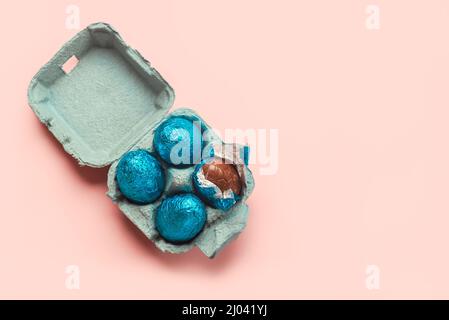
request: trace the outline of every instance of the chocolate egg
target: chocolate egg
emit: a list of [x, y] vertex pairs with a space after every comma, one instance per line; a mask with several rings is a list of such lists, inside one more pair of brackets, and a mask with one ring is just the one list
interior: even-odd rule
[[198, 197], [191, 193], [187, 193], [183, 194], [178, 194], [164, 199], [156, 212], [155, 222], [156, 228], [162, 238], [169, 242], [176, 243], [182, 243], [190, 241], [200, 233], [206, 222], [207, 215], [205, 206], [201, 200]]
[[116, 173], [116, 179], [119, 190], [128, 200], [138, 204], [147, 204], [152, 202], [158, 198], [164, 190], [165, 184], [165, 174], [158, 160], [151, 155], [148, 151], [142, 149], [127, 152], [120, 160], [117, 166]]
[[198, 123], [180, 116], [170, 117], [159, 125], [155, 132], [153, 143], [155, 149], [159, 155], [166, 163], [177, 166], [190, 165], [201, 161], [202, 143], [201, 129]]
[[241, 198], [240, 196], [242, 192], [242, 181], [235, 164], [225, 163], [223, 159], [219, 158], [212, 158], [204, 161], [195, 168], [193, 176], [193, 181], [195, 189], [202, 199], [203, 199], [210, 205], [215, 208], [227, 211]]

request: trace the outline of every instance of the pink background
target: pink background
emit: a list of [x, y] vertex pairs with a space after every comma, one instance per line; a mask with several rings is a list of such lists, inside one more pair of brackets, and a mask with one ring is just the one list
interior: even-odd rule
[[[80, 8], [81, 28], [98, 21], [109, 22], [118, 29], [125, 40], [150, 60], [176, 91], [175, 107], [191, 106], [216, 128], [279, 129], [279, 169], [276, 175], [261, 176], [260, 165], [252, 165], [257, 186], [249, 202], [251, 213], [246, 231], [211, 262], [197, 250], [178, 256], [161, 253], [133, 227], [106, 196], [106, 169], [79, 168], [41, 124], [27, 105], [26, 90], [32, 77], [77, 30], [66, 29], [66, 7], [73, 2], [42, 1], [12, 1], [2, 4], [0, 24], [2, 47], [0, 55], [2, 99], [0, 132], [1, 146], [0, 298], [441, 298], [449, 298], [449, 147], [449, 1], [374, 0], [332, 1], [212, 1], [208, 0], [172, 1], [126, 1], [121, 5], [111, 1], [73, 1]], [[367, 30], [365, 8], [369, 3], [380, 7], [380, 30]], [[65, 285], [67, 265], [80, 266], [80, 290], [68, 290]], [[380, 289], [368, 291], [365, 272], [368, 265], [378, 265], [380, 272]]]

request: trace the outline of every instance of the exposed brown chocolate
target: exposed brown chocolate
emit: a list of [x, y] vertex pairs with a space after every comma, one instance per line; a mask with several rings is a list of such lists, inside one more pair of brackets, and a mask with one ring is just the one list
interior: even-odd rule
[[218, 159], [211, 162], [203, 165], [202, 170], [204, 175], [206, 179], [214, 184], [223, 192], [229, 189], [231, 189], [235, 194], [240, 195], [242, 184], [241, 179], [236, 168], [233, 164], [229, 164], [225, 163], [222, 159]]

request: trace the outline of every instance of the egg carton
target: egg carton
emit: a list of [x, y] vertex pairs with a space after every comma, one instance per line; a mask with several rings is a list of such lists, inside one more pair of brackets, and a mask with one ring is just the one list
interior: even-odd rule
[[[45, 64], [33, 78], [29, 86], [28, 95], [29, 104], [39, 119], [52, 133], [63, 146], [66, 152], [73, 156], [79, 164], [98, 168], [110, 165], [108, 176], [108, 196], [115, 202], [126, 217], [130, 220], [161, 250], [172, 253], [186, 252], [196, 246], [208, 257], [213, 257], [243, 230], [247, 222], [248, 214], [248, 207], [245, 202], [254, 188], [254, 181], [251, 173], [247, 166], [247, 147], [236, 145], [231, 148], [216, 148], [224, 144], [206, 122], [192, 109], [180, 109], [167, 114], [173, 104], [175, 95], [173, 89], [139, 52], [127, 45], [113, 27], [105, 23], [95, 23], [82, 30], [64, 45], [49, 62]], [[130, 150], [145, 149], [154, 154], [153, 143], [154, 131], [161, 122], [172, 116], [180, 116], [200, 122], [203, 130], [207, 132], [204, 140], [207, 147], [215, 150], [215, 154], [224, 158], [232, 158], [235, 163], [240, 165], [243, 182], [243, 191], [240, 200], [227, 212], [207, 206], [207, 222], [201, 233], [190, 242], [182, 244], [169, 243], [160, 237], [155, 227], [154, 215], [162, 200], [173, 194], [189, 192], [195, 192], [192, 181], [194, 165], [180, 168], [169, 166], [162, 161], [166, 177], [166, 187], [161, 197], [151, 204], [139, 205], [128, 201], [119, 191], [115, 177], [116, 168], [121, 156]], [[72, 70], [64, 71], [66, 62], [78, 61]]]

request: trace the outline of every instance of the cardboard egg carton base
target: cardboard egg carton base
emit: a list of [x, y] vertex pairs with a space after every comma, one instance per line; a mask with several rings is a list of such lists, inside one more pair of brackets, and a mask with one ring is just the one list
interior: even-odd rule
[[[121, 211], [162, 251], [173, 253], [182, 253], [188, 251], [196, 246], [209, 258], [213, 257], [232, 240], [240, 234], [246, 226], [249, 210], [245, 202], [254, 188], [254, 181], [250, 171], [245, 165], [244, 172], [244, 186], [242, 198], [229, 211], [225, 212], [206, 205], [207, 215], [207, 222], [202, 232], [190, 242], [185, 244], [174, 244], [167, 242], [160, 237], [155, 227], [155, 214], [158, 207], [164, 198], [178, 193], [189, 192], [195, 193], [192, 177], [195, 165], [185, 168], [177, 168], [168, 166], [162, 161], [166, 174], [166, 186], [162, 197], [155, 202], [147, 205], [134, 204], [123, 197], [118, 189], [115, 177], [118, 160], [111, 165], [108, 174], [108, 196], [117, 203]], [[161, 120], [142, 141], [137, 144], [133, 149], [144, 148], [154, 155], [153, 141], [154, 131], [159, 123], [172, 116], [182, 116], [199, 120], [206, 128], [210, 129], [206, 123], [191, 109], [178, 109]], [[207, 138], [209, 143], [221, 143], [220, 139], [210, 130]]]

